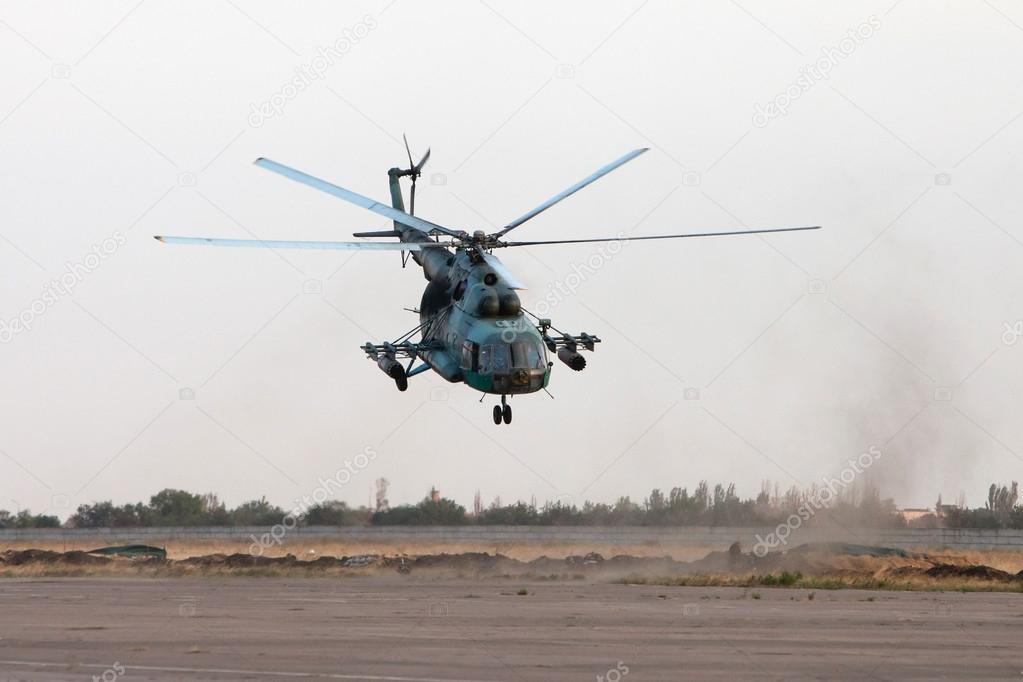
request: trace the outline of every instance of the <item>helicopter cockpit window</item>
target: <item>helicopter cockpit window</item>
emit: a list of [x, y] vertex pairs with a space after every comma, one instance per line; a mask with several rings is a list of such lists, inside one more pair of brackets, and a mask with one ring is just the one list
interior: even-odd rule
[[480, 371], [484, 373], [498, 373], [508, 371], [511, 367], [511, 350], [508, 344], [487, 344], [480, 347], [479, 358], [479, 363]]
[[499, 373], [514, 369], [545, 369], [545, 360], [542, 348], [536, 344], [528, 342], [515, 342], [510, 344], [489, 344], [481, 346], [479, 350], [479, 371], [485, 373]]
[[544, 362], [543, 353], [540, 347], [536, 344], [528, 342], [516, 342], [511, 344], [513, 359], [513, 366], [517, 368], [541, 369], [545, 367]]

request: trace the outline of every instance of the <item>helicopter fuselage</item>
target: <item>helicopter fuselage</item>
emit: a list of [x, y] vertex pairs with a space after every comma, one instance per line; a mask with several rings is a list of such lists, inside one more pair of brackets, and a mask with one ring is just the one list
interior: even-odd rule
[[448, 382], [462, 382], [485, 393], [504, 394], [532, 393], [546, 387], [549, 381], [551, 367], [541, 335], [522, 310], [518, 296], [487, 263], [475, 257], [471, 251], [460, 249], [454, 253], [432, 248], [427, 255], [433, 257], [444, 256], [444, 268], [434, 272], [419, 306], [423, 340], [426, 347], [433, 345], [440, 349], [419, 351], [421, 359]]
[[[462, 382], [481, 392], [504, 395], [536, 392], [548, 386], [551, 370], [542, 336], [523, 311], [517, 292], [471, 247], [452, 250], [444, 248], [433, 248], [412, 253], [413, 260], [422, 267], [428, 283], [419, 308], [423, 346], [435, 348], [419, 351], [419, 357], [448, 382]], [[403, 242], [420, 242], [431, 239], [420, 231], [395, 223], [394, 228]], [[404, 209], [398, 181], [400, 170], [389, 171], [392, 201], [395, 208]]]

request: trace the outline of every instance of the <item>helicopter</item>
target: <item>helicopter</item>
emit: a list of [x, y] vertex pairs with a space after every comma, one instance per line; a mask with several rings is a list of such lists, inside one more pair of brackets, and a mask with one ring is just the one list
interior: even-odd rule
[[[508, 396], [547, 391], [554, 364], [550, 354], [576, 372], [585, 369], [587, 362], [581, 351], [593, 352], [602, 339], [590, 333], [569, 334], [556, 329], [548, 318], [539, 318], [523, 308], [517, 291], [527, 288], [492, 252], [505, 248], [562, 244], [656, 240], [817, 230], [820, 226], [749, 229], [739, 231], [536, 241], [509, 241], [507, 234], [609, 173], [648, 151], [648, 147], [636, 149], [607, 164], [493, 233], [452, 229], [414, 215], [416, 182], [431, 155], [429, 148], [416, 164], [405, 137], [409, 167], [388, 169], [390, 206], [262, 156], [253, 164], [393, 220], [393, 229], [352, 233], [363, 241], [293, 241], [170, 236], [154, 236], [160, 242], [174, 244], [281, 249], [332, 249], [366, 251], [400, 251], [403, 268], [410, 258], [421, 267], [427, 283], [418, 310], [420, 325], [392, 341], [366, 342], [360, 348], [401, 391], [407, 390], [409, 379], [431, 369], [448, 382], [464, 384], [487, 395], [500, 396], [500, 403], [493, 407], [494, 424], [510, 424], [513, 418]], [[401, 178], [411, 179], [409, 211], [405, 211]], [[397, 238], [397, 242], [376, 240]]]

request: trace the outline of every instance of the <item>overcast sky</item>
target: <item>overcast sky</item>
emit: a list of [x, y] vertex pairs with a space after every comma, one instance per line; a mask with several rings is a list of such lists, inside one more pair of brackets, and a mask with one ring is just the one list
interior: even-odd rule
[[[468, 506], [477, 488], [489, 500], [604, 500], [708, 480], [736, 484], [741, 495], [755, 495], [763, 479], [802, 487], [842, 473], [847, 461], [874, 446], [883, 454], [867, 471], [902, 505], [932, 505], [940, 493], [981, 505], [989, 482], [1023, 478], [1023, 342], [1023, 229], [1018, 220], [1023, 204], [1023, 10], [1008, 2], [642, 2], [175, 2], [0, 2], [0, 278], [0, 507], [66, 515], [83, 501], [144, 499], [164, 487], [217, 492], [229, 505], [264, 495], [281, 506], [312, 490], [368, 447], [377, 455], [337, 496], [353, 504], [368, 503], [375, 477], [390, 479], [392, 503], [417, 501], [433, 485]], [[400, 269], [398, 254], [207, 249], [159, 245], [151, 234], [342, 240], [357, 230], [387, 228], [385, 219], [252, 166], [263, 155], [385, 201], [387, 168], [406, 162], [402, 131], [417, 154], [434, 149], [416, 197], [418, 214], [452, 228], [493, 230], [632, 148], [650, 146], [646, 154], [517, 230], [519, 239], [574, 238], [820, 224], [820, 232], [630, 244], [608, 259], [593, 245], [552, 246], [499, 254], [530, 288], [521, 294], [528, 309], [550, 296], [555, 326], [604, 339], [582, 374], [555, 364], [551, 393], [514, 398], [515, 422], [495, 428], [489, 416], [493, 400], [424, 373], [402, 394], [357, 348], [412, 329], [424, 282], [419, 268]]]

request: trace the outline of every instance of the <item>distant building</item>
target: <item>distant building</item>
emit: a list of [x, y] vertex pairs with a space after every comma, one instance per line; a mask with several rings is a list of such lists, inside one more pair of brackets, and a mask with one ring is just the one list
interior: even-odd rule
[[902, 509], [897, 509], [897, 513], [908, 523], [910, 523], [928, 515], [933, 515], [933, 510], [928, 508], [904, 508]]
[[944, 526], [944, 520], [934, 514], [934, 510], [927, 508], [905, 508], [896, 510], [897, 514], [902, 517], [908, 527], [913, 528], [938, 528]]

